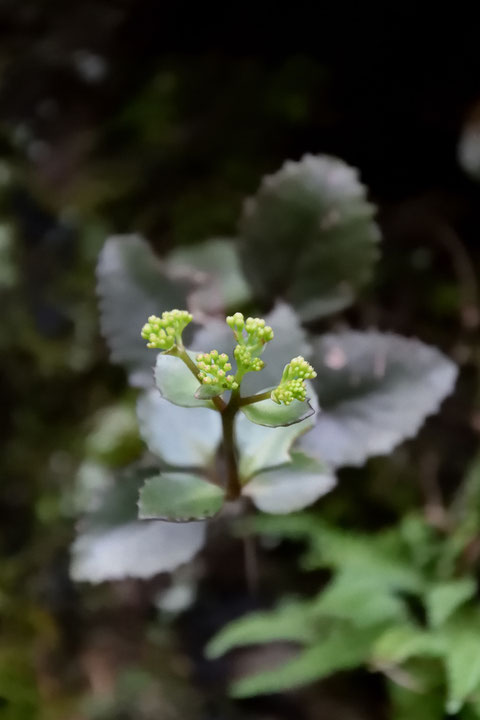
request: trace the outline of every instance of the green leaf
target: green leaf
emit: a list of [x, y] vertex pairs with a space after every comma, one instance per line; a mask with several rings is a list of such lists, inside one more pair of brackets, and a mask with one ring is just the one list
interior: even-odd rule
[[428, 590], [425, 596], [425, 601], [430, 624], [434, 627], [438, 627], [444, 624], [458, 608], [475, 595], [476, 591], [476, 583], [474, 579], [466, 577], [467, 578], [457, 579], [436, 584]]
[[243, 483], [247, 482], [252, 476], [266, 469], [286, 464], [291, 461], [290, 449], [296, 439], [312, 428], [314, 423], [313, 415], [298, 423], [284, 427], [273, 428], [251, 423], [242, 412], [236, 416], [235, 425], [236, 441], [239, 454], [239, 474]]
[[445, 664], [447, 679], [447, 712], [452, 713], [458, 713], [466, 701], [475, 692], [480, 691], [480, 618], [477, 612], [464, 613], [461, 617], [453, 618], [449, 624], [442, 629], [442, 637], [445, 643]]
[[405, 605], [397, 595], [385, 587], [379, 587], [369, 576], [346, 570], [340, 572], [335, 576], [316, 600], [314, 610], [315, 615], [331, 617], [350, 621], [358, 627], [366, 627], [393, 620], [403, 620], [406, 615]]
[[203, 546], [205, 539], [205, 523], [178, 524], [154, 521], [137, 521], [137, 501], [139, 488], [151, 470], [140, 471], [133, 469], [121, 475], [115, 485], [105, 492], [97, 511], [84, 518], [79, 528], [79, 532], [71, 548], [71, 575], [74, 580], [94, 583], [131, 577], [145, 579], [162, 572], [169, 572], [192, 558]]
[[287, 161], [276, 174], [265, 177], [256, 195], [247, 201], [240, 224], [240, 249], [245, 272], [259, 298], [266, 299], [283, 296], [297, 308], [303, 319], [313, 319], [339, 311], [351, 304], [355, 297], [356, 291], [369, 281], [378, 255], [379, 230], [373, 221], [374, 207], [367, 202], [365, 187], [359, 182], [357, 171], [334, 157], [305, 155], [299, 162]]
[[250, 300], [251, 292], [243, 274], [240, 264], [235, 240], [228, 238], [215, 238], [193, 246], [177, 248], [170, 253], [167, 259], [172, 274], [201, 277], [202, 285], [190, 294], [189, 305], [193, 313], [198, 312], [213, 314], [224, 311], [231, 308], [236, 310]]
[[313, 382], [322, 411], [318, 416], [315, 428], [301, 440], [301, 446], [308, 454], [316, 456], [335, 467], [346, 465], [361, 466], [369, 456], [387, 454], [400, 442], [415, 435], [427, 416], [437, 411], [444, 398], [452, 391], [457, 375], [457, 367], [439, 351], [418, 341], [373, 331], [364, 333], [349, 331], [336, 335], [325, 335], [316, 341], [311, 362], [318, 375]]
[[224, 502], [225, 498], [223, 489], [206, 480], [204, 476], [187, 473], [178, 473], [170, 472], [157, 475], [148, 479], [140, 491], [138, 507], [139, 507], [139, 519], [160, 519], [178, 522], [186, 522], [209, 518], [218, 513]]
[[445, 714], [442, 693], [437, 690], [434, 692], [410, 690], [393, 682], [388, 683], [391, 708], [390, 720], [443, 720]]
[[[301, 355], [309, 360], [311, 348], [307, 340], [307, 336], [295, 311], [289, 306], [283, 303], [277, 303], [272, 312], [265, 316], [265, 321], [274, 331], [274, 342], [268, 343], [262, 355], [265, 366], [262, 371], [248, 373], [242, 381], [242, 395], [249, 395], [257, 393], [266, 387], [273, 387], [279, 384], [285, 365], [294, 357]], [[227, 353], [232, 359], [235, 343], [232, 332], [225, 322], [215, 321], [210, 321], [194, 335], [194, 346], [205, 349], [215, 349]]]
[[273, 610], [253, 613], [235, 620], [224, 627], [209, 643], [206, 648], [206, 656], [212, 659], [217, 658], [229, 651], [233, 648], [276, 641], [289, 641], [309, 644], [312, 639], [312, 630], [311, 617], [309, 613], [310, 605], [309, 601], [288, 601]]
[[319, 644], [301, 651], [296, 658], [280, 666], [255, 675], [245, 677], [234, 683], [232, 687], [232, 695], [239, 698], [268, 693], [283, 692], [329, 676], [338, 671], [354, 668], [365, 662], [369, 654], [374, 634], [371, 629], [355, 629], [349, 625], [336, 626]]
[[123, 365], [128, 372], [131, 384], [140, 387], [148, 387], [152, 385], [152, 372], [155, 356], [140, 335], [141, 329], [149, 316], [176, 307], [186, 307], [187, 284], [174, 279], [151, 250], [147, 242], [137, 235], [109, 237], [100, 253], [97, 270], [97, 291], [99, 299], [101, 329], [110, 349], [112, 361]]
[[303, 401], [295, 400], [289, 405], [280, 405], [274, 402], [270, 398], [262, 401], [244, 406], [240, 409], [251, 422], [268, 427], [273, 427], [288, 426], [299, 422], [313, 415], [315, 411], [308, 401]]
[[380, 669], [394, 665], [398, 665], [413, 657], [441, 657], [444, 650], [443, 640], [438, 635], [409, 623], [391, 626], [379, 637], [373, 649], [372, 656], [372, 662]]
[[211, 464], [222, 437], [220, 416], [203, 407], [197, 408], [184, 408], [167, 402], [156, 389], [152, 388], [140, 395], [137, 404], [137, 411], [140, 433], [150, 451], [161, 459], [165, 464], [178, 467], [205, 467]]
[[[184, 407], [204, 407], [216, 409], [211, 400], [207, 399], [199, 399], [194, 396], [199, 386], [199, 381], [181, 359], [175, 356], [159, 353], [157, 357], [155, 369], [155, 382], [162, 396], [171, 403]], [[190, 358], [194, 361], [199, 352], [188, 351]]]
[[330, 491], [336, 484], [335, 478], [324, 464], [301, 453], [292, 453], [292, 461], [280, 467], [264, 471], [258, 474], [243, 487], [242, 494], [251, 498], [256, 507], [264, 512], [275, 514], [284, 514], [296, 511], [310, 505], [323, 495]]

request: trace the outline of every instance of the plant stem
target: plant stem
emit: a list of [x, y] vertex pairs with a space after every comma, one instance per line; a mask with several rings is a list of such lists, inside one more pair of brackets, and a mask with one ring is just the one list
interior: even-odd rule
[[271, 389], [262, 393], [245, 397], [239, 398], [239, 406], [243, 406], [256, 403], [268, 399], [270, 399], [271, 395]]
[[223, 435], [223, 450], [226, 469], [227, 480], [226, 487], [226, 496], [227, 500], [235, 500], [241, 495], [241, 485], [238, 473], [236, 451], [234, 433], [234, 422], [235, 416], [238, 410], [238, 394], [234, 390], [229, 403], [221, 414]]
[[[199, 378], [199, 371], [197, 367], [188, 354], [184, 347], [177, 346], [176, 354], [186, 365], [192, 373], [198, 380], [200, 385], [202, 380]], [[228, 405], [219, 397], [212, 397], [212, 401], [216, 408], [222, 413]]]

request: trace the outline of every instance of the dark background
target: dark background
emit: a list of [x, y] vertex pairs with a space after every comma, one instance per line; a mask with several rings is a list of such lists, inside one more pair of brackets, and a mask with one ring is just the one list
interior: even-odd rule
[[[234, 540], [207, 551], [199, 602], [175, 623], [158, 622], [151, 601], [152, 584], [120, 583], [101, 588], [75, 587], [68, 578], [68, 548], [74, 524], [68, 509], [78, 468], [88, 455], [85, 442], [99, 408], [133, 401], [122, 372], [111, 365], [97, 329], [94, 283], [95, 258], [109, 233], [141, 231], [160, 252], [212, 236], [233, 235], [242, 199], [256, 189], [262, 175], [307, 152], [332, 154], [357, 167], [378, 209], [384, 240], [376, 282], [347, 317], [354, 326], [374, 324], [434, 343], [458, 358], [463, 370], [458, 390], [441, 417], [430, 422], [414, 446], [413, 458], [421, 458], [440, 442], [444, 450], [440, 481], [447, 496], [453, 492], [477, 445], [478, 263], [480, 228], [480, 185], [458, 163], [458, 144], [464, 128], [480, 115], [479, 24], [474, 12], [464, 13], [460, 4], [445, 11], [393, 6], [387, 8], [296, 4], [283, 11], [273, 4], [202, 4], [132, 1], [63, 2], [0, 2], [0, 167], [2, 224], [8, 239], [0, 257], [2, 322], [0, 332], [0, 523], [0, 693], [6, 718], [150, 718], [137, 699], [153, 693], [152, 718], [368, 718], [388, 716], [381, 682], [360, 672], [349, 679], [347, 699], [340, 679], [303, 691], [286, 700], [273, 698], [233, 704], [225, 699], [226, 667], [203, 662], [202, 645], [225, 621], [254, 605], [271, 603], [296, 582], [312, 587], [319, 579], [302, 580], [296, 568], [297, 548], [287, 547], [265, 560], [274, 581], [255, 602], [246, 591], [239, 548]], [[426, 489], [410, 486], [395, 507], [374, 488], [386, 466], [373, 463], [363, 472], [362, 519], [375, 524], [421, 498]], [[359, 485], [346, 474], [342, 491], [345, 505], [355, 506]]]

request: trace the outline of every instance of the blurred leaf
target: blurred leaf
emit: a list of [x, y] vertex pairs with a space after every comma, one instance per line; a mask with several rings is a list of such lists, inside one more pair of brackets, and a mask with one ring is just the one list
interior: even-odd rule
[[363, 663], [368, 657], [376, 630], [368, 629], [358, 629], [346, 624], [334, 626], [329, 634], [321, 640], [319, 644], [301, 651], [298, 657], [280, 666], [255, 675], [248, 676], [235, 682], [232, 687], [232, 696], [237, 697], [245, 697], [260, 694], [283, 692], [329, 676], [338, 671], [354, 668]]
[[313, 427], [315, 417], [311, 416], [290, 426], [273, 428], [251, 423], [242, 412], [236, 416], [235, 429], [237, 446], [239, 453], [239, 473], [242, 481], [245, 482], [250, 478], [265, 469], [279, 466], [291, 461], [290, 448], [298, 437]]
[[403, 601], [386, 587], [378, 587], [369, 576], [348, 571], [339, 571], [317, 598], [314, 610], [316, 614], [349, 621], [359, 627], [366, 627], [388, 621], [405, 619], [406, 609]]
[[147, 578], [161, 572], [169, 572], [192, 558], [202, 548], [205, 538], [205, 523], [180, 524], [155, 521], [137, 521], [137, 501], [139, 489], [147, 476], [151, 475], [151, 469], [137, 470], [133, 468], [121, 475], [116, 485], [105, 492], [102, 504], [96, 512], [89, 515], [79, 524], [79, 532], [71, 547], [71, 575], [74, 580], [98, 583], [107, 580], [118, 580], [126, 577]]
[[265, 177], [256, 195], [246, 202], [240, 225], [240, 241], [241, 255], [247, 276], [259, 298], [285, 297], [296, 307], [303, 319], [313, 319], [342, 310], [353, 302], [357, 290], [369, 281], [378, 252], [379, 231], [372, 219], [375, 209], [367, 202], [365, 187], [359, 182], [357, 171], [335, 157], [305, 155], [299, 162], [287, 161], [277, 173]]
[[241, 410], [248, 419], [254, 423], [269, 427], [273, 427], [288, 426], [299, 422], [309, 417], [314, 414], [314, 410], [307, 400], [302, 402], [295, 400], [289, 405], [280, 405], [274, 402], [270, 398], [262, 401], [248, 405], [243, 406]]
[[206, 648], [206, 656], [212, 659], [217, 658], [236, 647], [278, 641], [286, 641], [299, 642], [309, 644], [312, 640], [312, 627], [308, 601], [288, 601], [273, 610], [265, 612], [257, 612], [235, 620], [220, 630], [209, 643]]
[[170, 520], [176, 522], [186, 522], [209, 518], [218, 513], [224, 503], [225, 497], [223, 489], [207, 481], [204, 476], [187, 473], [163, 473], [147, 479], [139, 494], [139, 519], [153, 519]]
[[463, 170], [476, 180], [480, 180], [480, 124], [477, 119], [472, 119], [464, 126], [458, 145], [458, 161]]
[[444, 704], [441, 692], [415, 691], [401, 686], [393, 682], [389, 682], [389, 692], [391, 708], [391, 720], [444, 720]]
[[175, 248], [166, 259], [173, 275], [185, 273], [187, 277], [192, 277], [194, 273], [203, 274], [203, 286], [191, 293], [189, 299], [189, 307], [193, 313], [213, 314], [231, 309], [236, 311], [250, 300], [251, 293], [242, 271], [239, 260], [235, 240], [228, 238], [215, 238], [194, 246]]
[[[198, 399], [195, 395], [199, 385], [199, 381], [180, 358], [162, 353], [158, 353], [155, 369], [155, 382], [162, 396], [171, 403], [184, 407], [203, 407], [216, 409], [211, 400], [207, 399]], [[198, 352], [188, 351], [190, 358], [195, 361]]]
[[476, 583], [474, 579], [466, 577], [436, 584], [428, 590], [425, 596], [425, 601], [430, 624], [435, 627], [443, 625], [454, 612], [464, 603], [475, 595], [476, 589]]
[[112, 361], [123, 365], [128, 372], [131, 384], [138, 387], [147, 387], [153, 385], [152, 372], [155, 356], [147, 347], [140, 334], [141, 329], [149, 316], [153, 314], [158, 315], [167, 310], [186, 307], [186, 291], [185, 284], [171, 278], [164, 266], [154, 254], [145, 240], [136, 235], [112, 236], [106, 241], [99, 258], [97, 270], [101, 329], [110, 349]]
[[138, 428], [134, 409], [128, 405], [119, 403], [103, 409], [95, 415], [93, 428], [86, 438], [86, 451], [87, 455], [109, 465], [123, 465], [133, 461], [141, 450], [142, 444], [138, 432]]
[[373, 649], [372, 660], [380, 669], [393, 665], [397, 665], [413, 657], [441, 657], [443, 653], [443, 640], [435, 634], [412, 624], [405, 623], [390, 627], [382, 634], [378, 638]]
[[460, 617], [453, 618], [441, 631], [441, 636], [445, 643], [445, 663], [447, 679], [448, 700], [446, 709], [450, 713], [458, 713], [465, 702], [474, 691], [480, 690], [480, 616], [476, 613], [465, 613]]
[[168, 465], [179, 467], [204, 467], [210, 464], [221, 441], [221, 421], [219, 415], [205, 408], [186, 408], [174, 405], [164, 399], [156, 389], [152, 388], [141, 394], [137, 404], [137, 410], [140, 432], [150, 451]]
[[77, 537], [72, 547], [71, 577], [76, 581], [85, 581], [97, 583], [109, 580], [117, 580], [129, 577], [145, 579], [162, 572], [170, 572], [180, 565], [189, 561], [200, 550], [204, 543], [206, 526], [203, 522], [183, 524], [154, 521], [137, 521], [101, 530], [85, 532]]
[[331, 490], [336, 484], [335, 478], [324, 464], [301, 453], [292, 453], [292, 461], [280, 467], [264, 471], [254, 476], [243, 489], [242, 494], [251, 498], [256, 507], [264, 512], [275, 514], [284, 514], [296, 511], [314, 503], [317, 499]]
[[318, 375], [313, 382], [322, 409], [314, 429], [302, 439], [301, 444], [305, 451], [337, 467], [345, 465], [361, 465], [372, 455], [388, 454], [400, 441], [414, 436], [427, 416], [437, 411], [444, 398], [452, 391], [457, 374], [456, 366], [439, 351], [418, 341], [373, 331], [364, 333], [349, 331], [336, 335], [325, 335], [316, 341], [311, 361]]

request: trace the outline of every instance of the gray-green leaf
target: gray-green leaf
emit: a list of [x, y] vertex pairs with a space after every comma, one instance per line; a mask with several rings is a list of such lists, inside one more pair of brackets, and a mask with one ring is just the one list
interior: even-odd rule
[[184, 408], [166, 401], [156, 389], [152, 388], [140, 395], [137, 404], [137, 413], [140, 432], [150, 451], [161, 459], [165, 464], [180, 467], [205, 467], [210, 464], [221, 441], [221, 423], [220, 416], [203, 407], [197, 408]]
[[251, 292], [243, 274], [238, 257], [236, 241], [230, 238], [215, 238], [193, 246], [177, 248], [170, 253], [167, 260], [173, 274], [184, 274], [189, 277], [202, 275], [202, 285], [190, 294], [189, 303], [192, 312], [212, 314], [231, 308], [236, 310], [250, 300]]
[[111, 236], [106, 241], [99, 258], [97, 270], [97, 291], [99, 299], [101, 329], [110, 349], [112, 361], [122, 365], [128, 370], [130, 383], [138, 387], [148, 387], [153, 384], [152, 371], [155, 360], [154, 352], [148, 349], [140, 334], [143, 325], [151, 314], [160, 315], [164, 310], [186, 307], [187, 283], [174, 279], [154, 254], [147, 242], [137, 235]]
[[334, 487], [336, 483], [335, 477], [324, 464], [301, 453], [292, 453], [292, 461], [282, 466], [259, 473], [243, 488], [242, 494], [251, 498], [256, 507], [264, 512], [275, 514], [285, 514], [299, 510], [311, 504]]
[[203, 546], [205, 538], [205, 524], [200, 522], [186, 525], [154, 521], [138, 521], [136, 503], [139, 488], [149, 470], [140, 471], [133, 469], [121, 474], [114, 486], [105, 491], [96, 511], [82, 519], [77, 536], [71, 548], [71, 575], [74, 580], [97, 583], [108, 580], [119, 580], [127, 577], [146, 578], [162, 572], [169, 572], [192, 558]]
[[262, 401], [243, 406], [241, 410], [250, 421], [257, 424], [269, 427], [275, 427], [288, 426], [299, 422], [313, 415], [315, 411], [308, 401], [301, 402], [295, 399], [290, 405], [280, 405], [274, 402], [270, 398]]
[[298, 162], [287, 161], [277, 173], [265, 177], [256, 195], [245, 203], [244, 211], [240, 224], [240, 248], [246, 274], [258, 296], [263, 298], [284, 297], [295, 306], [304, 319], [313, 319], [344, 309], [354, 300], [356, 291], [369, 281], [378, 254], [379, 230], [373, 221], [374, 207], [367, 202], [365, 188], [359, 181], [357, 171], [335, 157], [306, 155]]
[[254, 475], [266, 469], [282, 465], [291, 460], [290, 449], [295, 441], [304, 433], [311, 429], [314, 424], [314, 415], [300, 422], [286, 427], [271, 428], [251, 423], [243, 413], [238, 413], [235, 423], [236, 439], [239, 455], [239, 472], [242, 482], [246, 482]]
[[[198, 389], [199, 384], [198, 380], [181, 359], [175, 356], [162, 353], [158, 353], [155, 368], [155, 382], [162, 396], [171, 403], [184, 407], [203, 407], [215, 409], [211, 400], [207, 399], [199, 399], [195, 395]], [[188, 354], [194, 362], [198, 353], [192, 351], [188, 351]]]
[[374, 331], [364, 332], [347, 331], [337, 335], [329, 334], [317, 339], [311, 361], [318, 375], [313, 382], [322, 410], [318, 416], [314, 430], [302, 439], [301, 444], [307, 453], [318, 457], [336, 467], [347, 465], [362, 465], [369, 456], [389, 453], [402, 440], [414, 436], [427, 416], [437, 411], [444, 398], [452, 391], [457, 375], [456, 365], [438, 350], [419, 341]]
[[140, 491], [138, 506], [140, 519], [160, 519], [178, 522], [186, 522], [209, 518], [216, 514], [221, 509], [225, 498], [223, 489], [207, 481], [204, 476], [188, 473], [178, 473], [170, 472], [157, 475], [148, 479]]

